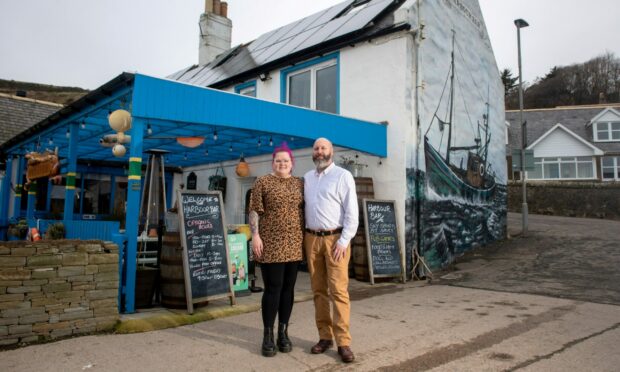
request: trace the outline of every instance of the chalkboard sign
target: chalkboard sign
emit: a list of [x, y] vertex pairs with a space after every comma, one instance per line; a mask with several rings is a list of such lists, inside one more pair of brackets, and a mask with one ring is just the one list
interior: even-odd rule
[[183, 259], [187, 305], [189, 314], [193, 313], [193, 303], [224, 297], [230, 297], [231, 305], [235, 303], [232, 280], [229, 262], [229, 252], [224, 220], [224, 212], [222, 202], [222, 194], [218, 191], [209, 191], [203, 192], [178, 190], [181, 241], [183, 248]]
[[393, 200], [385, 200], [363, 199], [363, 208], [365, 227], [370, 278], [371, 284], [374, 284], [374, 277], [402, 277], [402, 281], [405, 282], [405, 272], [403, 254], [400, 243], [396, 218], [395, 203]]

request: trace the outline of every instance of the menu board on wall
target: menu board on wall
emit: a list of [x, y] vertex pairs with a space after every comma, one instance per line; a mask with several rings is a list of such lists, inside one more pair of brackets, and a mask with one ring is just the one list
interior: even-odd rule
[[217, 191], [202, 191], [178, 191], [181, 238], [183, 249], [183, 259], [187, 305], [189, 314], [193, 313], [193, 303], [206, 301], [224, 297], [230, 297], [231, 305], [235, 303], [232, 280], [229, 262], [229, 252], [224, 220], [224, 213], [221, 192]]
[[403, 253], [400, 243], [396, 218], [395, 203], [393, 200], [385, 200], [363, 199], [363, 209], [366, 232], [367, 251], [370, 277], [371, 284], [374, 284], [374, 277], [402, 277], [402, 281], [405, 282], [405, 273]]

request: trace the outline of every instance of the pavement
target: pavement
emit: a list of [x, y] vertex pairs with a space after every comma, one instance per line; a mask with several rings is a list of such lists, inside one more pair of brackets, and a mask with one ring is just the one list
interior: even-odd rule
[[[289, 330], [294, 347], [291, 353], [279, 353], [273, 358], [261, 357], [262, 322], [259, 309], [260, 293], [238, 298], [238, 305], [231, 308], [226, 300], [211, 303], [189, 318], [183, 310], [150, 309], [123, 316], [121, 325], [141, 320], [161, 328], [148, 332], [86, 336], [0, 352], [0, 371], [118, 371], [168, 371], [172, 369], [191, 371], [341, 371], [564, 371], [568, 370], [617, 371], [620, 359], [617, 347], [620, 342], [619, 264], [617, 233], [620, 229], [620, 222], [530, 215], [530, 233], [520, 237], [520, 215], [509, 214], [509, 232], [512, 238], [466, 254], [443, 272], [436, 272], [432, 281], [370, 284], [351, 280], [350, 290], [352, 299], [351, 330], [356, 361], [350, 364], [341, 363], [334, 348], [321, 355], [312, 355], [308, 350], [318, 340], [307, 274], [299, 273], [295, 304]], [[164, 327], [159, 324], [174, 321], [188, 325]]]

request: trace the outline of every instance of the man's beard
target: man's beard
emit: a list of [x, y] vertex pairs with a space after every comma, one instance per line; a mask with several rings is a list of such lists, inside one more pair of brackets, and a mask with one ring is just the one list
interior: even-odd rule
[[332, 154], [328, 154], [321, 158], [318, 156], [313, 156], [313, 161], [317, 168], [321, 169], [325, 169], [326, 167], [330, 165], [332, 156]]

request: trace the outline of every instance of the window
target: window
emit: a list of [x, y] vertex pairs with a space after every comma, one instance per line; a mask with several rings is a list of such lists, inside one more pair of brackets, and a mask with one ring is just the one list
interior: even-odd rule
[[602, 170], [602, 176], [603, 180], [611, 180], [620, 181], [620, 156], [607, 156], [602, 158], [601, 166]]
[[590, 157], [563, 157], [553, 158], [548, 157], [544, 158], [535, 158], [535, 170], [528, 172], [528, 179], [549, 179], [553, 180], [568, 179], [591, 179], [595, 178], [594, 167], [594, 160]]
[[110, 207], [111, 201], [111, 175], [95, 174], [85, 174], [84, 187], [82, 195], [83, 199], [82, 204], [82, 214], [108, 214], [112, 211]]
[[247, 96], [256, 97], [256, 81], [254, 80], [249, 82], [248, 82], [235, 86], [235, 93]]
[[326, 112], [335, 113], [339, 113], [339, 99], [338, 95], [339, 87], [339, 78], [338, 67], [339, 55], [336, 53], [324, 57], [282, 70], [281, 75], [281, 102], [297, 106], [304, 107]]
[[597, 122], [594, 126], [594, 140], [598, 142], [603, 142], [620, 141], [620, 122]]

